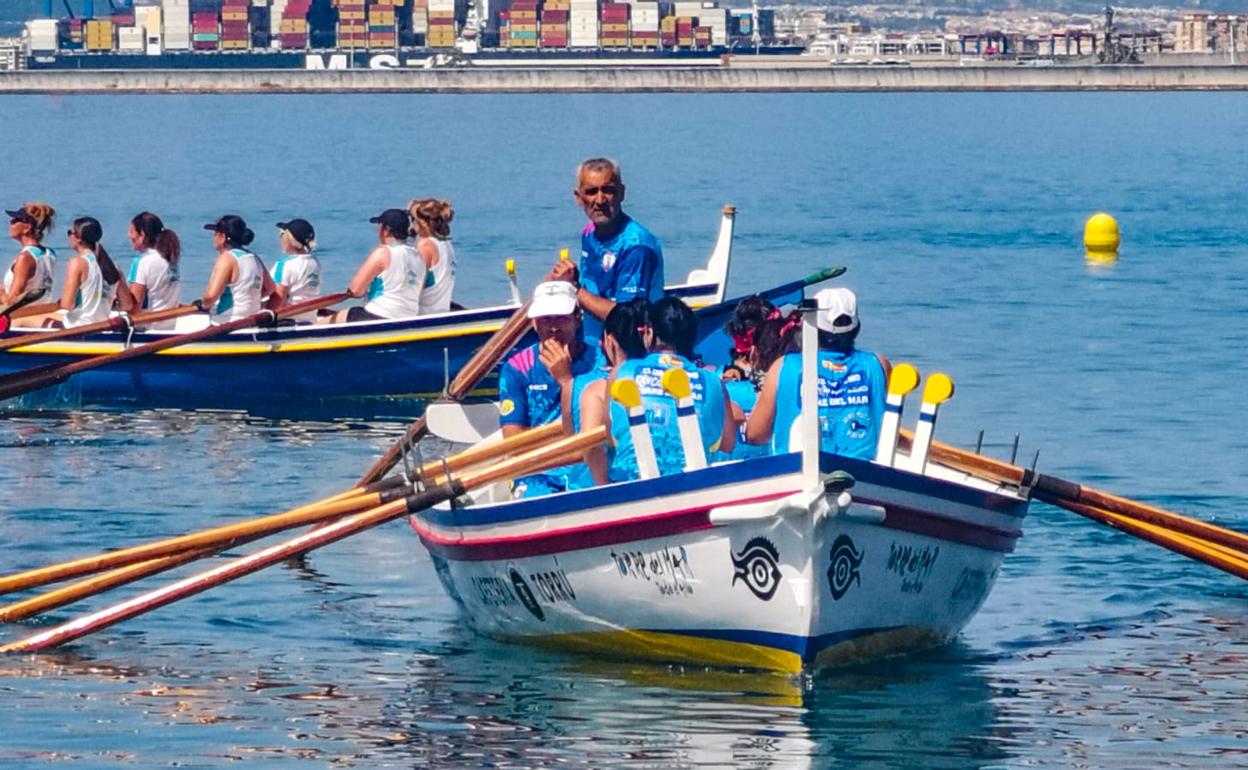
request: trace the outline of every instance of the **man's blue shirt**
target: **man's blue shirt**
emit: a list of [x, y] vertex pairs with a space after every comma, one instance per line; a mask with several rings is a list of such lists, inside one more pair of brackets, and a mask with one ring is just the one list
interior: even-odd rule
[[[618, 303], [642, 297], [654, 302], [665, 295], [663, 256], [658, 239], [647, 229], [626, 215], [622, 215], [622, 225], [615, 235], [606, 240], [598, 240], [592, 223], [587, 226], [582, 235], [582, 250], [580, 266], [580, 284], [591, 293]], [[584, 321], [585, 338], [591, 347], [596, 347], [602, 328], [602, 322], [587, 312]]]

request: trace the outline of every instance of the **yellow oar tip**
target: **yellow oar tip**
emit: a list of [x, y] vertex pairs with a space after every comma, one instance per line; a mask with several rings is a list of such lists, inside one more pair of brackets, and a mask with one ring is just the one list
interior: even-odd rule
[[937, 404], [942, 403], [952, 397], [954, 393], [954, 383], [948, 375], [943, 373], [934, 373], [928, 378], [923, 395], [923, 402]]
[[903, 396], [913, 391], [918, 385], [920, 381], [920, 374], [915, 366], [906, 363], [902, 363], [893, 368], [888, 384], [889, 395]]
[[560, 251], [560, 260], [569, 260], [569, 250], [566, 248], [562, 248]]
[[516, 263], [514, 259], [507, 259], [505, 263], [505, 267], [506, 271], [510, 274], [514, 274], [516, 271]]
[[666, 371], [661, 378], [661, 385], [665, 392], [677, 399], [689, 398], [692, 394], [692, 390], [688, 374], [684, 369], [677, 368]]
[[642, 401], [640, 391], [634, 380], [628, 379], [621, 379], [615, 381], [611, 387], [611, 395], [613, 399], [627, 408], [631, 409], [641, 406]]

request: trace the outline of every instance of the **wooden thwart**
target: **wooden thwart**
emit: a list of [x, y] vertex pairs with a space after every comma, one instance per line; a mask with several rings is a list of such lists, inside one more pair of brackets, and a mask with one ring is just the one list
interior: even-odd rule
[[45, 332], [22, 335], [0, 340], [0, 351], [31, 346], [42, 343], [83, 336], [88, 334], [122, 329], [128, 326], [138, 326], [163, 321], [201, 312], [201, 308], [196, 305], [185, 305], [174, 308], [146, 313], [140, 313], [129, 317], [122, 315], [114, 316], [99, 322]]

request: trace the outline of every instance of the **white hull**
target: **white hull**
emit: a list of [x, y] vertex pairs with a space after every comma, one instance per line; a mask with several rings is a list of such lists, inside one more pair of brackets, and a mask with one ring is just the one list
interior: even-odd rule
[[821, 480], [834, 470], [846, 470], [857, 479], [848, 508], [837, 508], [836, 495], [804, 482], [798, 454], [711, 467], [703, 471], [539, 499], [420, 514], [411, 522], [434, 557], [443, 584], [476, 629], [488, 635], [545, 645], [694, 664], [796, 671], [911, 651], [946, 643], [973, 617], [993, 586], [1005, 553], [1013, 548], [1028, 503], [1007, 490], [934, 479], [935, 467], [925, 476], [823, 454]]

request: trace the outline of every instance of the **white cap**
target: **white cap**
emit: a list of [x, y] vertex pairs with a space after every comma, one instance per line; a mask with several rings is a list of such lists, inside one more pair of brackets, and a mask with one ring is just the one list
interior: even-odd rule
[[527, 316], [531, 319], [549, 316], [565, 316], [573, 314], [577, 308], [577, 289], [572, 283], [565, 281], [548, 281], [540, 284], [535, 288]]
[[817, 316], [817, 325], [820, 330], [836, 334], [852, 332], [859, 327], [856, 296], [849, 288], [835, 287], [819, 291], [816, 295], [818, 311]]

